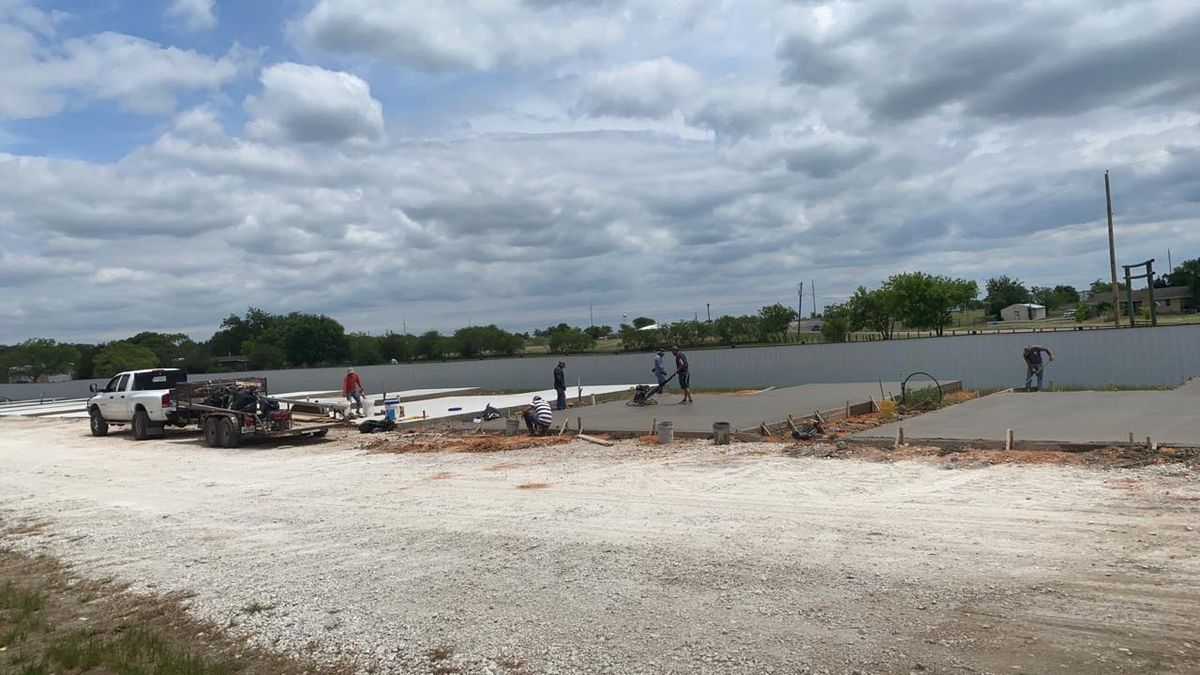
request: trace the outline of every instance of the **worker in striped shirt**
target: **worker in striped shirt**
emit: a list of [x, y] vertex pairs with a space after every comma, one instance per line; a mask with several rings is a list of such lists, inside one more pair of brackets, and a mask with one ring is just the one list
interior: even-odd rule
[[526, 408], [523, 412], [523, 418], [531, 435], [540, 435], [546, 433], [549, 429], [553, 421], [553, 416], [549, 403], [544, 400], [539, 396], [534, 396], [531, 405]]

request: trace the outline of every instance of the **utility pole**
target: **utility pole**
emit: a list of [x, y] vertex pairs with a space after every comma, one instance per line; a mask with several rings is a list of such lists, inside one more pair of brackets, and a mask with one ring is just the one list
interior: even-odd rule
[[1105, 176], [1105, 182], [1109, 247], [1114, 319], [1114, 327], [1119, 328], [1121, 314], [1118, 282], [1113, 223], [1113, 214], [1109, 174], [1106, 169]]
[[817, 309], [817, 302], [815, 292], [815, 280], [812, 280], [810, 284], [811, 289], [812, 301], [812, 312], [815, 316]]
[[594, 320], [593, 307], [591, 303], [589, 303], [589, 325], [594, 328]]
[[712, 319], [711, 318], [711, 305], [710, 303], [706, 303], [706, 307], [707, 323], [711, 323]]
[[1173, 271], [1173, 266], [1171, 260], [1171, 252], [1169, 248], [1168, 249], [1168, 269], [1167, 273], [1168, 275], [1172, 273]]
[[798, 321], [802, 314], [803, 292], [803, 282], [798, 282]]

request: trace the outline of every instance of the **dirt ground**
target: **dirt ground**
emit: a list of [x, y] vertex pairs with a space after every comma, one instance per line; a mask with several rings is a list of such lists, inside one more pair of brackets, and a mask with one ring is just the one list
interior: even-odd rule
[[82, 579], [114, 579], [134, 592], [181, 597], [191, 617], [224, 627], [230, 636], [319, 663], [354, 661], [375, 672], [497, 673], [1200, 673], [1200, 480], [1187, 453], [1139, 457], [1097, 451], [1094, 458], [944, 452], [928, 447], [889, 452], [843, 444], [742, 443], [717, 447], [698, 440], [665, 446], [630, 440], [608, 447], [546, 439], [523, 449], [481, 438], [469, 449], [440, 441], [333, 434], [327, 441], [227, 450], [206, 448], [195, 434], [135, 442], [122, 433], [101, 439], [88, 437], [86, 421], [0, 420], [0, 517], [11, 525], [40, 523], [3, 544], [23, 551], [53, 554]]

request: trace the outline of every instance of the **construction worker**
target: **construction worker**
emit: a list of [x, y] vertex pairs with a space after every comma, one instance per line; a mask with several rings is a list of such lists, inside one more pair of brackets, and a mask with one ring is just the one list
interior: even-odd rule
[[[1026, 391], [1037, 391], [1042, 388], [1045, 365], [1042, 358], [1042, 353], [1046, 354], [1051, 362], [1054, 360], [1054, 354], [1048, 349], [1038, 345], [1027, 345], [1023, 351], [1023, 358], [1027, 367], [1027, 374], [1025, 384]], [[1037, 386], [1031, 388], [1032, 381], [1036, 375]]]
[[534, 396], [531, 405], [527, 406], [523, 411], [522, 416], [530, 434], [531, 435], [543, 435], [548, 431], [553, 421], [553, 416], [549, 404], [539, 396]]
[[694, 402], [690, 391], [690, 370], [688, 360], [685, 354], [681, 352], [678, 346], [672, 346], [671, 351], [675, 357], [676, 365], [676, 374], [678, 378], [679, 385], [684, 395], [684, 399], [680, 403], [690, 403]]
[[361, 417], [363, 406], [363, 398], [365, 395], [365, 390], [357, 373], [353, 368], [348, 368], [347, 372], [344, 378], [342, 390], [345, 397], [352, 402], [352, 407]]
[[565, 362], [560, 360], [553, 372], [554, 385], [557, 395], [556, 409], [561, 411], [567, 409], [565, 376], [564, 372]]
[[668, 380], [667, 374], [663, 365], [664, 351], [660, 348], [656, 353], [652, 372], [656, 378], [658, 384], [656, 393], [661, 395]]

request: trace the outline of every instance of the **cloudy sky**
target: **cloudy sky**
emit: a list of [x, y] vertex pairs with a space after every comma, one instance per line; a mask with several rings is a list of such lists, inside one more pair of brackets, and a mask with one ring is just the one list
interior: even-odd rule
[[1005, 272], [1033, 284], [1086, 283], [1108, 274], [1102, 172], [1112, 169], [1120, 262], [1200, 256], [1200, 7], [1192, 0], [1046, 0], [1041, 2], [933, 0], [268, 0], [76, 1], [0, 0], [0, 343], [38, 336], [87, 341], [119, 338], [143, 329], [182, 331], [206, 339], [223, 316], [249, 307], [329, 313], [353, 331], [424, 330], [494, 322], [516, 331], [566, 321], [616, 324], [624, 313], [666, 320], [751, 311], [771, 302], [795, 303], [796, 282], [815, 280], [819, 306], [901, 270], [919, 270], [978, 279]]

